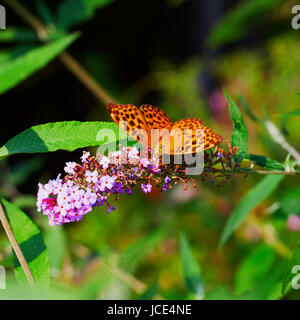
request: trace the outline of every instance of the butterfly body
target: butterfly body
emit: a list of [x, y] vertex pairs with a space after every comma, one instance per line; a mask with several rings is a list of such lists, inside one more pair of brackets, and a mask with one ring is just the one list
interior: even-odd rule
[[211, 129], [203, 124], [203, 121], [197, 118], [186, 118], [173, 123], [166, 113], [156, 107], [149, 105], [143, 105], [139, 108], [131, 104], [124, 105], [114, 104], [112, 103], [107, 105], [107, 109], [111, 117], [119, 126], [123, 130], [130, 136], [140, 143], [144, 147], [152, 150], [155, 148], [161, 154], [168, 154], [173, 155], [198, 153], [212, 148], [219, 145], [223, 140], [222, 136], [213, 133]]

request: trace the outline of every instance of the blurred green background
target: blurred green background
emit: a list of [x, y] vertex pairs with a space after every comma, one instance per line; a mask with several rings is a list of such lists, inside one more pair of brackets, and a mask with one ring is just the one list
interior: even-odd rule
[[[17, 155], [1, 162], [1, 195], [25, 211], [40, 229], [49, 253], [51, 272], [51, 289], [45, 288], [38, 291], [20, 288], [14, 279], [12, 250], [4, 232], [0, 233], [0, 264], [7, 269], [7, 290], [0, 290], [0, 298], [133, 299], [139, 298], [192, 299], [299, 299], [298, 290], [290, 290], [282, 298], [281, 287], [286, 266], [299, 239], [300, 223], [300, 199], [299, 176], [286, 176], [270, 196], [254, 208], [222, 249], [218, 249], [220, 236], [227, 220], [245, 194], [264, 178], [260, 175], [236, 175], [227, 183], [218, 188], [208, 180], [202, 183], [199, 178], [197, 190], [191, 187], [185, 192], [181, 184], [166, 193], [154, 192], [146, 195], [136, 189], [133, 196], [123, 195], [115, 204], [117, 210], [108, 215], [102, 207], [97, 208], [80, 222], [58, 227], [49, 227], [47, 217], [36, 212], [35, 197], [38, 181], [45, 183], [62, 172], [66, 161], [79, 161], [82, 149], [69, 153], [63, 151], [34, 155]], [[73, 31], [80, 30], [80, 36], [67, 50], [119, 103], [152, 104], [161, 107], [174, 121], [186, 117], [198, 117], [226, 140], [230, 140], [232, 128], [223, 88], [240, 104], [249, 133], [249, 153], [263, 155], [283, 163], [288, 155], [269, 135], [260, 123], [253, 120], [241, 102], [246, 101], [252, 113], [261, 120], [267, 116], [280, 128], [286, 139], [295, 149], [300, 150], [299, 128], [300, 82], [300, 31], [291, 28], [291, 9], [298, 1], [260, 0], [229, 1], [215, 0], [87, 1], [72, 0], [56, 1], [33, 1], [22, 1], [23, 5], [41, 19], [54, 39]], [[59, 60], [55, 59], [16, 87], [0, 96], [2, 114], [1, 145], [20, 132], [34, 125], [50, 122], [70, 120], [110, 121], [104, 103], [93, 96]], [[37, 34], [5, 3], [7, 10], [7, 30], [0, 30], [0, 67], [40, 46]]]

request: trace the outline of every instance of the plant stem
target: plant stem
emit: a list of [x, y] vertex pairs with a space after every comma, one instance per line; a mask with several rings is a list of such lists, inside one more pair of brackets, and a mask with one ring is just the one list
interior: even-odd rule
[[8, 220], [3, 209], [2, 205], [0, 203], [0, 220], [2, 224], [8, 238], [17, 257], [19, 261], [21, 266], [23, 269], [27, 279], [30, 285], [33, 286], [35, 285], [35, 282], [29, 267], [25, 258], [18, 244], [13, 232], [11, 228]]
[[204, 168], [203, 172], [213, 172], [218, 173], [233, 174], [237, 173], [246, 174], [252, 174], [271, 175], [295, 175], [300, 174], [300, 172], [295, 171], [273, 170], [243, 170], [243, 168], [232, 170], [216, 169]]
[[269, 223], [263, 223], [261, 220], [254, 216], [249, 216], [249, 221], [259, 228], [262, 234], [262, 237], [266, 244], [273, 248], [277, 253], [287, 259], [291, 259], [290, 258], [292, 254], [291, 250], [278, 238], [277, 233], [273, 225]]
[[69, 54], [65, 52], [64, 52], [59, 55], [59, 58], [68, 69], [81, 81], [90, 92], [92, 92], [97, 99], [105, 104], [107, 104], [111, 102], [114, 102], [114, 98], [111, 97], [102, 86], [101, 87], [92, 76]]
[[25, 7], [22, 4], [15, 0], [3, 0], [3, 2], [10, 6], [13, 11], [14, 11], [28, 24], [37, 32], [39, 38], [44, 42], [47, 38], [47, 30], [44, 26], [42, 22], [36, 17]]
[[[107, 271], [121, 280], [128, 284], [130, 288], [131, 288], [138, 294], [142, 294], [147, 288], [147, 287], [144, 283], [137, 279], [133, 276], [121, 270], [117, 267], [112, 265], [113, 264], [109, 264], [103, 260], [100, 260], [100, 265], [104, 267]], [[164, 299], [161, 295], [157, 294], [154, 299], [162, 300]]]
[[[80, 64], [76, 59], [66, 52], [62, 52], [59, 56], [60, 61], [64, 64], [91, 93], [101, 102], [105, 104], [116, 101], [115, 99], [109, 95], [106, 91]], [[14, 11], [29, 25], [38, 33], [39, 39], [43, 42], [47, 41], [48, 37], [48, 30], [40, 20], [36, 17], [25, 7], [17, 0], [3, 0]]]
[[274, 123], [269, 120], [266, 120], [265, 123], [266, 128], [269, 134], [276, 143], [278, 144], [285, 150], [292, 155], [292, 156], [297, 162], [300, 167], [300, 155], [298, 151], [286, 141], [283, 135], [280, 131], [275, 125]]

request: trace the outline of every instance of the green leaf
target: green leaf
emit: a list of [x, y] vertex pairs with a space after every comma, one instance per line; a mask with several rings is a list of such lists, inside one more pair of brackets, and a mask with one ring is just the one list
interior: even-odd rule
[[277, 187], [284, 177], [284, 175], [270, 175], [265, 177], [253, 188], [245, 195], [234, 210], [229, 219], [222, 233], [219, 245], [220, 249], [226, 242], [234, 230], [235, 231], [239, 227], [246, 218], [251, 211], [259, 204], [265, 200], [269, 196], [270, 196]]
[[75, 291], [68, 287], [57, 284], [51, 284], [51, 287], [45, 286], [40, 285], [35, 287], [30, 287], [24, 284], [21, 284], [14, 279], [10, 279], [8, 278], [6, 282], [6, 290], [0, 290], [0, 296], [1, 300], [74, 300], [79, 298], [75, 293]]
[[66, 239], [64, 233], [64, 229], [60, 227], [54, 226], [49, 226], [46, 231], [44, 236], [46, 245], [49, 253], [50, 264], [51, 268], [51, 274], [58, 276], [62, 267], [63, 263], [67, 250], [67, 244]]
[[248, 290], [253, 288], [254, 286], [259, 284], [264, 278], [271, 268], [273, 264], [275, 257], [275, 251], [271, 248], [266, 245], [261, 245], [249, 254], [246, 258], [241, 264], [239, 268], [236, 273], [235, 282], [235, 290], [236, 294], [240, 294]]
[[269, 271], [261, 279], [254, 287], [249, 290], [238, 296], [240, 299], [247, 300], [258, 300], [275, 299], [279, 299], [280, 297], [279, 283], [282, 277], [284, 271], [284, 267], [285, 261], [280, 260], [275, 263]]
[[152, 300], [156, 295], [158, 291], [158, 280], [157, 280], [147, 288], [138, 298], [138, 300]]
[[255, 163], [255, 164], [264, 168], [279, 170], [285, 170], [285, 166], [281, 163], [275, 160], [269, 158], [265, 156], [251, 154], [247, 154], [244, 159], [246, 159], [251, 161]]
[[58, 15], [57, 19], [59, 27], [64, 30], [67, 30], [92, 18], [96, 10], [109, 4], [115, 0], [64, 0], [60, 5], [58, 11]]
[[[11, 203], [2, 198], [2, 201], [11, 226], [17, 241], [21, 249], [28, 264], [34, 279], [39, 284], [48, 285], [50, 280], [50, 268], [48, 251], [43, 241], [42, 235], [39, 229], [23, 211]], [[16, 278], [23, 283], [28, 283], [26, 276], [17, 258], [14, 253], [14, 266]]]
[[51, 10], [47, 4], [44, 0], [38, 0], [36, 6], [37, 4], [37, 8], [39, 15], [43, 21], [47, 26], [54, 25], [55, 25], [56, 22], [52, 12]]
[[61, 38], [51, 43], [32, 50], [20, 57], [6, 63], [0, 66], [0, 95], [17, 85], [22, 81], [38, 70], [42, 68], [53, 59], [61, 52], [71, 44], [78, 36], [77, 34], [72, 34]]
[[194, 294], [197, 300], [203, 298], [204, 291], [202, 275], [200, 267], [198, 263], [194, 257], [187, 239], [185, 235], [182, 232], [180, 235], [180, 253], [181, 257], [182, 273], [186, 286], [190, 293]]
[[[286, 268], [284, 273], [282, 285], [282, 289], [281, 291], [284, 296], [289, 290], [292, 285], [292, 282], [300, 278], [299, 277], [300, 269], [300, 241], [299, 241], [297, 246], [293, 252], [292, 256]], [[298, 283], [300, 283], [300, 281], [298, 280], [297, 284]]]
[[2, 65], [6, 63], [11, 60], [12, 56], [12, 50], [1, 50], [0, 55], [0, 65]]
[[286, 134], [288, 134], [288, 130], [286, 128], [286, 122], [288, 119], [289, 118], [293, 116], [300, 116], [300, 110], [294, 110], [294, 111], [287, 113], [283, 114], [282, 117], [280, 125], [282, 131]]
[[284, 212], [287, 215], [296, 214], [300, 214], [300, 187], [295, 187], [293, 188], [288, 190], [282, 194], [278, 200], [280, 207]]
[[226, 287], [220, 286], [221, 287], [216, 287], [205, 294], [205, 300], [230, 300], [239, 299], [229, 291]]
[[105, 292], [109, 291], [113, 284], [114, 288], [113, 293], [108, 293], [108, 295], [111, 295], [110, 298], [113, 299], [111, 296], [115, 294], [117, 295], [121, 294], [115, 289], [119, 289], [121, 285], [124, 285], [124, 283], [120, 284], [117, 279], [113, 275], [113, 274], [109, 272], [109, 269], [103, 268], [99, 268], [98, 270], [91, 274], [89, 276], [82, 284], [78, 293], [79, 295], [78, 300], [92, 300], [99, 299], [99, 293], [105, 294]]
[[221, 19], [212, 30], [208, 38], [207, 42], [210, 47], [215, 49], [221, 46], [238, 40], [245, 36], [250, 29], [265, 15], [269, 14], [272, 9], [276, 7], [282, 0], [249, 0], [247, 1], [243, 1]]
[[[60, 149], [69, 151], [90, 146], [98, 146], [105, 143], [113, 143], [116, 141], [125, 140], [127, 137], [125, 133], [114, 123], [110, 122], [89, 122], [67, 121], [63, 122], [50, 123], [32, 127], [24, 131], [8, 141], [4, 146], [0, 148], [0, 159], [13, 154], [22, 153], [39, 153], [56, 151]], [[106, 131], [109, 136], [106, 136]]]
[[162, 228], [148, 235], [129, 246], [130, 247], [121, 253], [119, 258], [118, 265], [123, 269], [127, 271], [132, 272], [137, 268], [138, 264], [144, 256], [158, 244], [166, 235], [166, 228]]
[[22, 195], [14, 198], [12, 202], [14, 205], [20, 208], [25, 209], [23, 208], [28, 208], [32, 209], [32, 208], [36, 209], [36, 195], [30, 194], [26, 195]]
[[248, 130], [244, 122], [243, 117], [241, 113], [239, 108], [233, 99], [231, 98], [226, 90], [224, 90], [224, 93], [229, 103], [229, 111], [231, 119], [233, 123], [233, 130], [231, 139], [231, 143], [232, 147], [240, 147], [238, 151], [238, 155], [239, 154], [245, 155], [247, 153], [248, 145]]
[[256, 122], [260, 122], [260, 119], [257, 118], [255, 114], [251, 111], [251, 109], [246, 100], [242, 95], [239, 95], [238, 98], [245, 112], [252, 121]]
[[37, 33], [29, 29], [15, 28], [7, 28], [9, 29], [1, 30], [0, 35], [0, 42], [10, 43], [13, 42], [23, 42], [21, 43], [28, 42], [38, 42], [38, 38]]
[[4, 60], [2, 64], [0, 64], [0, 66], [11, 62], [16, 59], [23, 56], [33, 50], [37, 49], [39, 46], [38, 44], [34, 43], [27, 43], [21, 44], [21, 43], [11, 48], [10, 50], [6, 51], [2, 51], [6, 56], [6, 60], [5, 60], [2, 58]]

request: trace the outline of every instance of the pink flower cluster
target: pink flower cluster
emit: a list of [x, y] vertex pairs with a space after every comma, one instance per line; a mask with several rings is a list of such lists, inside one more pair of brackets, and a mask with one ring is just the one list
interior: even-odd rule
[[124, 193], [131, 194], [134, 186], [140, 181], [142, 192], [147, 193], [152, 191], [152, 183], [161, 184], [163, 181], [163, 190], [167, 190], [172, 179], [166, 176], [159, 167], [159, 163], [157, 160], [140, 157], [139, 151], [136, 147], [122, 148], [116, 152], [112, 152], [107, 156], [91, 157], [89, 152], [84, 152], [81, 158], [82, 162], [81, 164], [74, 162], [67, 162], [64, 169], [66, 176], [62, 179], [60, 174], [55, 180], [50, 180], [47, 184], [38, 184], [37, 205], [38, 212], [43, 211], [43, 214], [48, 216], [50, 225], [58, 225], [81, 220], [83, 216], [92, 211], [93, 207], [106, 205], [108, 213], [115, 208], [108, 203], [108, 197], [113, 195], [117, 196]]
[[71, 180], [64, 182], [59, 176], [54, 180], [50, 180], [47, 184], [43, 185], [39, 182], [39, 188], [37, 198], [37, 205], [38, 211], [43, 210], [43, 213], [49, 217], [49, 225], [58, 225], [69, 222], [78, 221], [82, 219], [82, 216], [90, 212], [98, 200], [96, 193], [89, 187], [81, 188]]
[[[67, 162], [64, 169], [66, 174], [62, 179], [60, 175], [54, 180], [51, 180], [44, 185], [39, 182], [39, 188], [37, 196], [37, 209], [49, 217], [49, 225], [59, 225], [80, 220], [96, 206], [107, 206], [107, 213], [116, 209], [107, 201], [113, 197], [117, 200], [119, 195], [126, 193], [131, 195], [134, 187], [139, 184], [143, 193], [151, 193], [154, 184], [162, 191], [170, 189], [179, 182], [183, 182], [186, 189], [188, 180], [192, 180], [194, 187], [195, 182], [192, 176], [186, 175], [186, 169], [185, 165], [169, 164], [164, 164], [158, 159], [142, 156], [137, 148], [133, 147], [120, 147], [119, 151], [111, 152], [107, 156], [101, 155], [96, 157], [91, 156], [89, 152], [84, 152], [81, 158], [81, 164], [74, 162]], [[225, 170], [228, 169], [234, 170], [238, 165], [234, 160], [236, 153], [236, 149], [230, 147], [230, 151], [228, 153], [221, 149], [213, 151], [205, 152], [205, 170], [211, 173], [215, 179], [223, 179], [224, 184], [232, 175]], [[225, 172], [223, 173], [215, 169], [215, 166], [221, 166]], [[203, 172], [201, 179], [204, 180], [208, 173]]]

